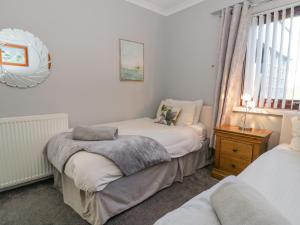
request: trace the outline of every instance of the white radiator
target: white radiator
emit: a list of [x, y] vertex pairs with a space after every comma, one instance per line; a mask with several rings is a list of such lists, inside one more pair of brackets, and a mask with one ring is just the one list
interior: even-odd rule
[[52, 114], [50, 115], [44, 115], [8, 118], [0, 118], [0, 191], [1, 191], [30, 182], [50, 176], [52, 173], [52, 168], [43, 155], [43, 150], [48, 140], [55, 135], [68, 129], [68, 114]]

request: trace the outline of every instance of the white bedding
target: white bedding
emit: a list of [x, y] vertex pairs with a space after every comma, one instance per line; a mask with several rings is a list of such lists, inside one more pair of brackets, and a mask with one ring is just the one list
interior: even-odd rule
[[260, 157], [238, 176], [239, 177], [231, 176], [226, 178], [207, 191], [200, 194], [179, 208], [169, 213], [156, 222], [155, 225], [219, 225], [219, 224], [210, 203], [210, 196], [223, 182], [237, 182], [242, 181], [250, 185], [263, 195], [276, 208], [289, 220], [292, 225], [299, 225], [300, 217], [299, 211], [300, 205], [300, 196], [299, 192], [300, 188], [300, 152], [294, 151], [289, 148], [288, 145], [279, 145], [272, 150], [264, 154]]
[[299, 192], [300, 188], [300, 152], [290, 149], [287, 143], [276, 147], [271, 151], [264, 154], [244, 171], [237, 177], [254, 188], [259, 192], [276, 208], [294, 225], [300, 225], [300, 215], [299, 211], [300, 207], [300, 196]]
[[[120, 135], [137, 135], [146, 136], [154, 139], [163, 145], [170, 154], [172, 158], [177, 158], [185, 155], [191, 152], [198, 150], [202, 147], [202, 143], [205, 138], [205, 129], [202, 124], [190, 126], [170, 126], [154, 123], [154, 120], [149, 118], [142, 118], [140, 119], [132, 120], [106, 124], [101, 124], [104, 125], [118, 127]], [[75, 154], [67, 161], [65, 168], [64, 173], [73, 180], [78, 189], [93, 192], [103, 190], [107, 184], [123, 176], [118, 167], [111, 161], [100, 155], [95, 154], [82, 151]]]

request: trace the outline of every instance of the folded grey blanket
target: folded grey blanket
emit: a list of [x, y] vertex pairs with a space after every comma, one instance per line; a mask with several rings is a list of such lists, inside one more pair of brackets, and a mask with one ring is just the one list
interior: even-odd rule
[[78, 126], [80, 127], [76, 127], [73, 129], [72, 136], [73, 140], [92, 141], [115, 140], [118, 136], [118, 128], [110, 127], [103, 127], [105, 126], [97, 127], [84, 127]]
[[238, 183], [225, 183], [218, 189], [214, 192], [211, 198], [212, 205], [222, 225], [289, 225], [291, 224], [285, 217], [280, 214], [280, 212], [271, 205], [264, 196], [263, 196], [253, 188], [246, 184], [240, 182]]
[[113, 161], [119, 168], [126, 177], [137, 172], [160, 163], [171, 161], [171, 157], [165, 148], [158, 142], [148, 137], [127, 135], [121, 136], [118, 139], [110, 141], [82, 141], [72, 140], [72, 133], [62, 133], [50, 139], [45, 149], [46, 156], [53, 166], [62, 173], [64, 169], [64, 166], [68, 159], [74, 154], [80, 151], [85, 151], [101, 155]]

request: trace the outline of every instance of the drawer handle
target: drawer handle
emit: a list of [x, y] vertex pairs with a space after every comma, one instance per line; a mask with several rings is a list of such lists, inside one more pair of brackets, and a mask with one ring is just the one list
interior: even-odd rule
[[231, 166], [232, 168], [236, 168], [236, 165], [232, 164]]
[[239, 151], [237, 149], [233, 149], [233, 153], [234, 151], [235, 153]]

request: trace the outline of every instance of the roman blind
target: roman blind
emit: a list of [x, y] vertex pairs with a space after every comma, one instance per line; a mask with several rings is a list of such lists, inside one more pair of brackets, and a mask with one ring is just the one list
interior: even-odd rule
[[272, 10], [253, 15], [252, 21], [248, 38], [243, 94], [252, 95], [255, 107], [266, 108], [299, 109], [300, 105], [300, 37], [300, 7], [297, 5], [290, 5], [285, 7]]

